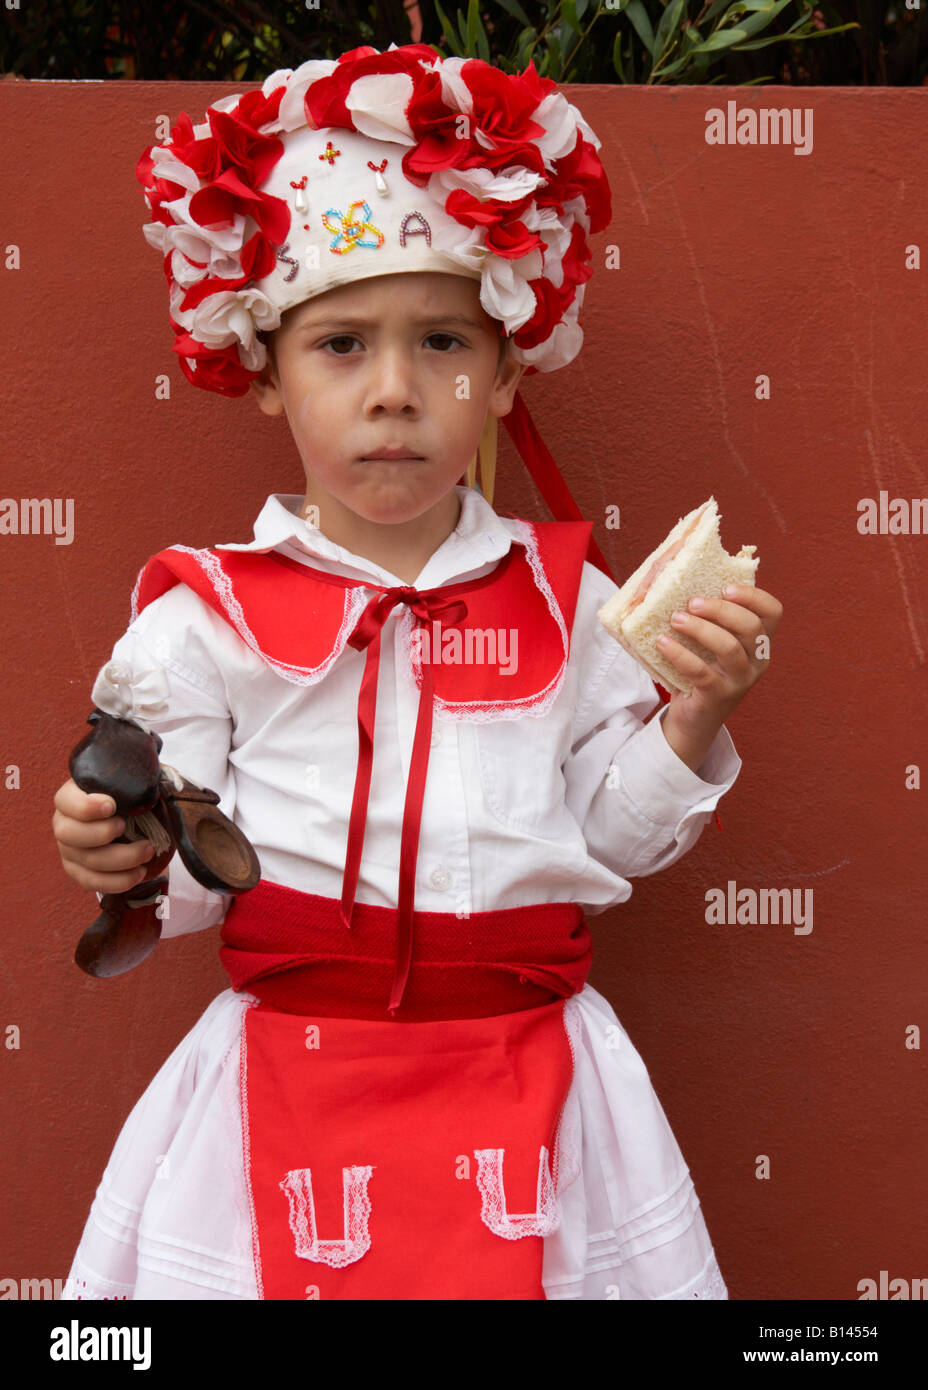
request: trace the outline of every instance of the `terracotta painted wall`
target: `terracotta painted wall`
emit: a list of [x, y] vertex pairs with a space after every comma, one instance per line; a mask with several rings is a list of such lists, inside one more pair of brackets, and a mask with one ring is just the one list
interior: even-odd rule
[[[925, 329], [928, 301], [923, 271], [906, 267], [907, 248], [928, 243], [928, 158], [923, 137], [925, 98], [919, 90], [568, 88], [601, 138], [614, 196], [614, 225], [593, 241], [597, 268], [583, 310], [588, 344], [570, 368], [523, 382], [524, 397], [617, 576], [626, 576], [684, 512], [715, 493], [727, 547], [759, 546], [759, 579], [787, 608], [769, 672], [728, 723], [744, 770], [695, 848], [668, 871], [636, 882], [631, 902], [596, 919], [593, 983], [611, 1001], [643, 1057], [693, 1174], [732, 1298], [856, 1299], [861, 1278], [928, 1276], [928, 1209], [923, 1199], [928, 1048], [907, 1047], [907, 1029], [926, 1027], [926, 791], [906, 787], [906, 768], [927, 761], [928, 535], [858, 533], [862, 498], [925, 498]], [[251, 538], [251, 521], [270, 491], [299, 492], [302, 472], [283, 420], [189, 387], [175, 365], [159, 260], [140, 233], [147, 214], [133, 171], [160, 114], [200, 113], [221, 91], [207, 84], [0, 83], [4, 497], [73, 499], [74, 536], [0, 535], [3, 605], [0, 956], [2, 1278], [64, 1278], [113, 1141], [135, 1100], [225, 981], [215, 931], [168, 942], [136, 973], [99, 983], [78, 972], [71, 955], [96, 901], [64, 876], [50, 831], [52, 799], [89, 712], [92, 679], [128, 623], [130, 591], [143, 560], [163, 546]], [[813, 149], [705, 144], [705, 112], [711, 105], [791, 105], [799, 98], [814, 115]], [[812, 908], [812, 928], [706, 923], [705, 893], [734, 881], [738, 887], [789, 889]], [[541, 520], [549, 515], [502, 430], [498, 510]], [[155, 400], [154, 378], [170, 371], [172, 399]], [[607, 246], [620, 247], [620, 269], [603, 268]], [[606, 529], [606, 508], [620, 506], [620, 530]], [[755, 1177], [758, 1155], [770, 1156], [770, 1180]], [[756, 397], [759, 375], [770, 377], [770, 399]]]

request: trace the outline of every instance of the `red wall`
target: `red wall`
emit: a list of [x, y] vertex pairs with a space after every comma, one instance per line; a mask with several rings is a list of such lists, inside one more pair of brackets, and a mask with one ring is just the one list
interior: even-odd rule
[[[614, 225], [594, 241], [596, 271], [586, 294], [587, 347], [568, 369], [522, 382], [526, 401], [617, 576], [625, 577], [683, 514], [714, 492], [728, 549], [757, 544], [760, 582], [786, 605], [769, 672], [728, 722], [745, 768], [696, 847], [668, 871], [637, 882], [631, 902], [594, 920], [594, 985], [609, 998], [643, 1056], [691, 1169], [732, 1298], [857, 1299], [859, 1279], [928, 1276], [924, 1185], [926, 1062], [905, 1031], [925, 1024], [925, 792], [905, 788], [905, 769], [926, 759], [927, 536], [857, 533], [862, 497], [926, 495], [924, 363], [928, 298], [922, 273], [905, 267], [905, 248], [927, 238], [928, 188], [924, 94], [916, 89], [567, 88], [601, 138], [614, 195]], [[0, 83], [1, 247], [20, 247], [21, 269], [0, 269], [6, 389], [3, 416], [4, 495], [74, 499], [75, 540], [59, 547], [51, 535], [1, 536], [3, 725], [0, 802], [3, 831], [0, 1026], [21, 1029], [21, 1048], [2, 1047], [1, 1278], [64, 1278], [115, 1136], [137, 1097], [210, 1000], [226, 985], [213, 932], [168, 942], [140, 969], [117, 981], [91, 981], [71, 961], [96, 901], [64, 876], [50, 830], [52, 799], [89, 712], [91, 680], [128, 623], [130, 591], [143, 560], [163, 546], [251, 538], [251, 520], [270, 491], [300, 492], [303, 472], [283, 421], [187, 385], [171, 352], [165, 281], [140, 228], [148, 216], [133, 170], [160, 114], [201, 113], [223, 90], [205, 83]], [[733, 98], [741, 107], [803, 103], [814, 112], [814, 150], [805, 157], [775, 146], [707, 146], [704, 112]], [[707, 925], [704, 894], [732, 880], [740, 887], [813, 890], [814, 930], [804, 936], [783, 925]], [[498, 510], [541, 520], [548, 514], [502, 429]], [[154, 376], [171, 372], [172, 399], [154, 399]], [[621, 269], [602, 268], [608, 245], [620, 246]], [[770, 400], [755, 398], [757, 375], [770, 375]], [[621, 530], [605, 529], [608, 506], [621, 507]], [[770, 1180], [755, 1177], [757, 1155], [770, 1155]]]

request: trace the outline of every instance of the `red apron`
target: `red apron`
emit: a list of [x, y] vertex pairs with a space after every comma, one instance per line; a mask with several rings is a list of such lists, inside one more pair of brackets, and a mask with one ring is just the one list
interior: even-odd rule
[[396, 948], [397, 910], [356, 903], [351, 932], [346, 934], [338, 901], [262, 881], [255, 890], [233, 901], [223, 926], [221, 957], [235, 989], [246, 989], [261, 1001], [244, 1013], [241, 1041], [241, 1101], [245, 1169], [253, 1221], [253, 1250], [259, 1294], [268, 1299], [544, 1299], [541, 1278], [544, 1239], [561, 1218], [556, 1195], [558, 1125], [574, 1071], [563, 1015], [564, 999], [583, 987], [591, 961], [590, 933], [577, 904], [549, 904], [470, 914], [416, 912], [416, 949], [402, 1006], [391, 1015], [387, 1008]]

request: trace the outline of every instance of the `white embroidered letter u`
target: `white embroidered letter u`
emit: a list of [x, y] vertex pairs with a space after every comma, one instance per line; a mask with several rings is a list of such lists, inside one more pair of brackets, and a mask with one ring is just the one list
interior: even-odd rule
[[510, 1214], [507, 1210], [505, 1191], [503, 1183], [503, 1149], [489, 1149], [474, 1151], [478, 1164], [476, 1179], [482, 1200], [481, 1218], [491, 1231], [504, 1238], [513, 1240], [532, 1235], [547, 1236], [557, 1229], [561, 1217], [553, 1179], [549, 1170], [547, 1150], [543, 1145], [540, 1149], [535, 1211], [523, 1214]]
[[311, 1169], [307, 1168], [289, 1171], [279, 1186], [288, 1198], [290, 1228], [294, 1235], [296, 1256], [338, 1269], [357, 1261], [367, 1252], [371, 1244], [368, 1225], [371, 1207], [367, 1189], [373, 1166], [354, 1166], [342, 1169], [344, 1201], [344, 1238], [340, 1240], [319, 1240], [316, 1228]]

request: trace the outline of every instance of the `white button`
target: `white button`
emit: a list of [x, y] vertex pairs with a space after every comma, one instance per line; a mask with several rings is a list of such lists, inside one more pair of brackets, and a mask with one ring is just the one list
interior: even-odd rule
[[104, 673], [105, 677], [111, 682], [115, 682], [131, 680], [134, 672], [127, 662], [115, 660], [108, 663], [105, 668]]
[[437, 891], [445, 891], [452, 885], [452, 876], [448, 870], [439, 865], [430, 875], [430, 883]]
[[441, 730], [438, 728], [433, 726], [430, 743], [432, 747], [434, 747], [440, 744], [442, 737]]

